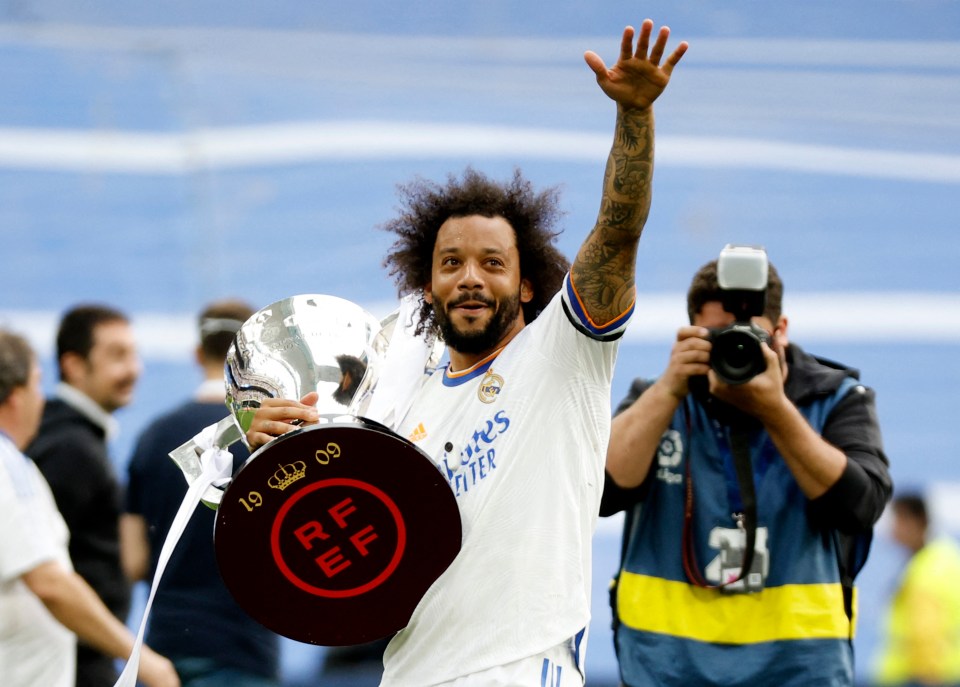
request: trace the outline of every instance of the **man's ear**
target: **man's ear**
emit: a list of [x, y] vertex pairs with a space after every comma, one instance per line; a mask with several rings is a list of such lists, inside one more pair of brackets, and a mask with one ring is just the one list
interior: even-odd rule
[[520, 301], [524, 303], [530, 302], [534, 296], [534, 292], [531, 281], [527, 279], [521, 279], [520, 288]]
[[432, 290], [432, 282], [428, 282], [423, 289], [423, 298], [425, 302], [432, 305], [433, 301]]
[[27, 389], [27, 385], [18, 385], [10, 391], [7, 398], [4, 402], [4, 404], [9, 404], [9, 407], [13, 409], [14, 414], [18, 413], [22, 404], [22, 400]]
[[779, 345], [785, 350], [787, 345], [789, 344], [788, 335], [788, 318], [785, 316], [781, 316], [777, 323], [773, 334]]
[[63, 380], [69, 384], [74, 384], [81, 378], [85, 371], [88, 362], [79, 354], [75, 352], [66, 352], [59, 358], [59, 366]]

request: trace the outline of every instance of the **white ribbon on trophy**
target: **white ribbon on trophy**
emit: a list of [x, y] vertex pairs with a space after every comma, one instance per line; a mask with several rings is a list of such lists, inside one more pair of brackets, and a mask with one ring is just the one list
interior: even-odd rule
[[148, 617], [160, 579], [179, 539], [207, 489], [223, 480], [228, 480], [233, 474], [233, 457], [230, 452], [215, 445], [217, 425], [210, 425], [192, 439], [203, 450], [200, 458], [201, 470], [200, 475], [191, 483], [175, 517], [161, 550], [153, 581], [131, 656], [114, 687], [136, 687], [143, 641]]

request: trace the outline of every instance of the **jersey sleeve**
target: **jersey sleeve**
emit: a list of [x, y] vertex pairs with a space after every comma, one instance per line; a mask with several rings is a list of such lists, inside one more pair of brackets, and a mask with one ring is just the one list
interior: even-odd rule
[[609, 322], [602, 323], [594, 322], [588, 314], [576, 289], [570, 274], [568, 273], [565, 278], [561, 292], [564, 311], [567, 317], [576, 330], [587, 337], [600, 341], [610, 341], [618, 339], [623, 335], [634, 311], [635, 302], [631, 303], [628, 309]]
[[621, 337], [633, 311], [632, 307], [611, 323], [598, 323], [590, 321], [572, 285], [568, 274], [561, 289], [532, 324], [528, 325], [529, 335], [537, 336], [537, 349], [541, 358], [557, 374], [571, 381], [578, 380], [609, 386], [612, 382], [614, 367]]

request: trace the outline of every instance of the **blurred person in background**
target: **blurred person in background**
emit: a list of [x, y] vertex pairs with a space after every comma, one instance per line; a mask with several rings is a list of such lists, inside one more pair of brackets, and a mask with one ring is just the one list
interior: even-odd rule
[[781, 312], [783, 284], [772, 264], [759, 280], [766, 293], [752, 308], [752, 322], [768, 340], [757, 346], [755, 375], [729, 384], [719, 377], [710, 359], [717, 329], [734, 324], [733, 304], [719, 281], [717, 259], [701, 267], [693, 278], [686, 298], [690, 325], [680, 328], [666, 369], [657, 380], [636, 379], [613, 419], [601, 516], [626, 511], [621, 567], [613, 592], [615, 644], [623, 681], [628, 687], [843, 686], [853, 685], [854, 578], [867, 559], [873, 528], [893, 490], [871, 390], [860, 383], [857, 370], [809, 354], [788, 339], [788, 319]]
[[[117, 423], [112, 413], [130, 403], [141, 368], [132, 326], [123, 313], [111, 307], [91, 304], [73, 307], [61, 319], [56, 341], [57, 363], [60, 379], [53, 398], [47, 401], [38, 435], [26, 450], [48, 482], [70, 533], [69, 552], [76, 571], [86, 580], [116, 617], [124, 622], [129, 611], [130, 586], [121, 568], [118, 527], [122, 498], [121, 487], [108, 455], [107, 442], [117, 433]], [[77, 662], [77, 687], [111, 687], [119, 676], [114, 659], [81, 641]]]
[[[195, 510], [167, 565], [153, 603], [146, 637], [149, 644], [172, 659], [185, 687], [274, 687], [278, 686], [279, 638], [248, 616], [236, 603], [221, 579], [213, 545], [215, 510], [202, 506]], [[168, 453], [226, 416], [224, 369], [225, 357], [238, 329], [255, 312], [249, 304], [233, 298], [211, 302], [198, 316], [199, 343], [194, 355], [204, 378], [192, 397], [152, 422], [139, 437], [128, 466], [126, 511], [121, 518], [121, 550], [124, 569], [131, 581], [152, 580], [156, 573], [161, 549], [189, 485]], [[239, 441], [233, 445], [234, 473], [250, 455]]]
[[[29, 344], [20, 336], [0, 329], [0, 683], [5, 687], [72, 687], [75, 682], [77, 635], [108, 657], [124, 659], [130, 655], [135, 639], [124, 624], [109, 611], [94, 591], [73, 569], [67, 549], [68, 531], [47, 484], [34, 463], [20, 452], [37, 432], [44, 406], [39, 364]], [[176, 687], [180, 684], [171, 663], [144, 646], [139, 673], [140, 680], [151, 687]]]
[[877, 684], [884, 686], [960, 686], [960, 546], [950, 536], [932, 537], [930, 518], [926, 501], [920, 493], [897, 494], [890, 506], [893, 539], [908, 551], [909, 558], [900, 576], [898, 586], [891, 600], [884, 628], [885, 632], [875, 675]]

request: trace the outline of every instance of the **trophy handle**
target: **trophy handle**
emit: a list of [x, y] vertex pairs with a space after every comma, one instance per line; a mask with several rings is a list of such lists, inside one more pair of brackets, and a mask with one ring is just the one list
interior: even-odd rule
[[400, 307], [382, 319], [380, 337], [386, 342], [384, 360], [372, 395], [358, 413], [366, 418], [392, 428], [401, 421], [408, 410], [416, 393], [428, 377], [438, 368], [445, 351], [445, 345], [437, 336], [416, 335], [416, 324], [419, 295], [408, 295], [403, 297]]
[[[188, 485], [192, 485], [200, 476], [202, 472], [202, 466], [200, 460], [203, 450], [196, 442], [195, 437], [176, 448], [168, 454], [182, 472]], [[241, 430], [231, 414], [214, 425], [214, 443], [216, 447], [225, 449], [243, 438]], [[200, 501], [215, 511], [219, 507], [226, 485], [208, 487]]]

